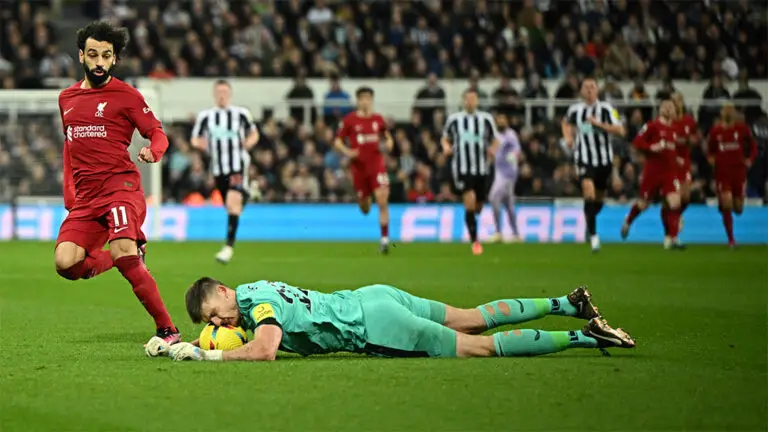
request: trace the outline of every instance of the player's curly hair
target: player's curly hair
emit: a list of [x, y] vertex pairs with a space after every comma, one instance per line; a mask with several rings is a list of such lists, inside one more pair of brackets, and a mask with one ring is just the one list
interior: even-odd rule
[[185, 297], [187, 311], [189, 316], [193, 323], [197, 324], [202, 321], [202, 314], [201, 312], [202, 304], [215, 290], [220, 285], [224, 285], [221, 281], [208, 277], [202, 277], [193, 283], [188, 290]]
[[81, 51], [85, 51], [85, 46], [87, 38], [92, 38], [97, 41], [111, 43], [114, 48], [114, 55], [119, 61], [123, 51], [128, 44], [129, 40], [129, 35], [128, 30], [124, 27], [117, 27], [107, 21], [94, 21], [84, 27], [79, 29], [77, 33], [77, 46]]

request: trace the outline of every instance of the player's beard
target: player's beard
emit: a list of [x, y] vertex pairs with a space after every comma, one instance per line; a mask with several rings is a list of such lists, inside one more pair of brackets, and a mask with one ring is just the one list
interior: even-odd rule
[[[92, 69], [90, 69], [84, 61], [82, 64], [86, 77], [93, 86], [98, 87], [104, 84], [110, 77], [115, 66], [111, 68], [107, 69], [102, 68], [97, 66]], [[95, 71], [104, 71], [101, 75], [96, 74]]]

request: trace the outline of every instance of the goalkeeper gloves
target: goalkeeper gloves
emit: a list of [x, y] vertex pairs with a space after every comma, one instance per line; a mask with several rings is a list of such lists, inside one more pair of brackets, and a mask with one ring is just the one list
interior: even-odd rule
[[213, 361], [222, 361], [223, 357], [223, 351], [219, 350], [213, 350], [207, 351], [186, 342], [183, 342], [172, 345], [170, 348], [169, 353], [170, 358], [174, 361], [193, 360], [200, 361], [204, 360]]

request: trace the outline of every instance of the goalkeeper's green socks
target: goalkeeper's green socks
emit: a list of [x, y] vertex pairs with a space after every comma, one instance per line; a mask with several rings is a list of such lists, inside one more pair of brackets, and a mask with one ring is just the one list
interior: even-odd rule
[[515, 324], [541, 318], [548, 314], [569, 316], [573, 316], [577, 314], [577, 308], [571, 304], [566, 296], [556, 298], [520, 299], [498, 300], [479, 306], [478, 309], [485, 320], [487, 328], [490, 329], [503, 325], [510, 324]]
[[534, 356], [558, 352], [570, 348], [597, 348], [598, 344], [594, 338], [584, 335], [582, 331], [551, 331], [529, 330], [515, 330], [495, 333], [493, 337], [496, 354], [501, 357]]

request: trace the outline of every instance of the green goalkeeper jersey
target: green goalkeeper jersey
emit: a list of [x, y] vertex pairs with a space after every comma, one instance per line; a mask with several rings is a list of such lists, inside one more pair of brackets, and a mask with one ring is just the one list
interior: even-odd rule
[[238, 286], [235, 291], [238, 307], [243, 319], [241, 324], [243, 328], [254, 330], [261, 324], [278, 324], [283, 332], [280, 349], [305, 355], [330, 353], [341, 351], [359, 352], [365, 344], [365, 333], [362, 308], [359, 298], [350, 291], [339, 291], [328, 294], [300, 289], [282, 282], [264, 280]]

